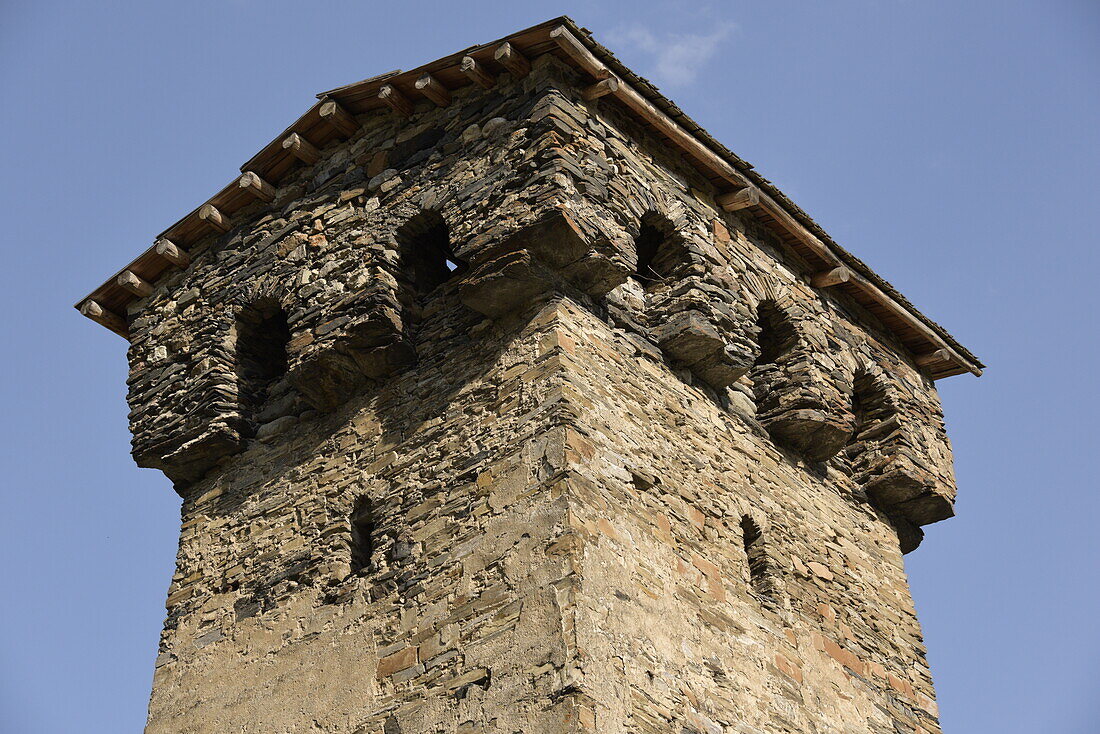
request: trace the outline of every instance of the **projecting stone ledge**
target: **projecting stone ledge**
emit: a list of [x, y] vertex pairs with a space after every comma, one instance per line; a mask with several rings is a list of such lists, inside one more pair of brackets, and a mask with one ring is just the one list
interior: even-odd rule
[[562, 283], [595, 298], [601, 297], [626, 280], [630, 269], [610, 244], [582, 230], [567, 213], [558, 211], [512, 235], [499, 244], [487, 246], [471, 264], [473, 270], [459, 285], [459, 297], [464, 305], [493, 319], [520, 311], [549, 294]]

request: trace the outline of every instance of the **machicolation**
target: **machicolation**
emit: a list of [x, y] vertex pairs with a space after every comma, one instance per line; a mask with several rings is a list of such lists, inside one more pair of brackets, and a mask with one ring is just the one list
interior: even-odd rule
[[901, 556], [921, 544], [924, 526], [953, 516], [956, 487], [935, 379], [982, 371], [979, 360], [837, 243], [761, 175], [715, 140], [566, 17], [424, 65], [331, 90], [241, 169], [242, 175], [163, 233], [152, 247], [78, 304], [82, 313], [128, 339], [131, 449], [138, 465], [162, 470], [183, 499], [181, 536], [149, 708], [148, 732], [317, 731], [374, 734], [561, 732], [939, 732], [933, 686]]

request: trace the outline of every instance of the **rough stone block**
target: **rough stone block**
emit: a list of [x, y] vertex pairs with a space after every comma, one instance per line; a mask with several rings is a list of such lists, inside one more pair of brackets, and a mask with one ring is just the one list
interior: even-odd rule
[[338, 352], [334, 347], [311, 354], [308, 358], [299, 360], [296, 366], [291, 369], [289, 378], [294, 386], [316, 409], [324, 411], [332, 410], [340, 404], [363, 383], [364, 374], [352, 356]]
[[751, 365], [751, 355], [737, 352], [711, 320], [695, 309], [676, 313], [651, 328], [651, 332], [663, 351], [676, 363], [688, 368], [713, 387], [721, 389], [730, 385], [746, 373]]
[[211, 469], [227, 457], [240, 452], [245, 440], [241, 431], [231, 426], [212, 421], [194, 429], [191, 433], [182, 433], [164, 442], [135, 448], [133, 455], [138, 466], [158, 469], [164, 472], [179, 490], [199, 480]]
[[540, 300], [550, 291], [551, 283], [548, 278], [533, 261], [531, 254], [526, 249], [506, 253], [481, 265], [464, 279], [459, 288], [459, 297], [464, 305], [491, 318], [497, 318], [524, 310], [527, 306]]
[[799, 408], [773, 412], [761, 417], [760, 422], [776, 441], [790, 447], [811, 461], [825, 461], [836, 455], [847, 443], [852, 431], [852, 422], [850, 417], [842, 415], [838, 416], [824, 410], [811, 408]]

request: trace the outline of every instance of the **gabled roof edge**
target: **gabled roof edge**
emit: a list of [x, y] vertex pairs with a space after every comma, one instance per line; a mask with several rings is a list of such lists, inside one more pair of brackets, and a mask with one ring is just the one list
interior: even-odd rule
[[[661, 133], [672, 138], [718, 187], [732, 192], [747, 188], [754, 194], [751, 213], [783, 232], [782, 240], [798, 252], [825, 267], [842, 266], [851, 269], [853, 277], [845, 280], [841, 288], [870, 308], [890, 328], [897, 331], [892, 324], [904, 326], [912, 340], [927, 341], [933, 349], [925, 353], [930, 373], [936, 379], [968, 371], [980, 376], [984, 364], [944, 329], [922, 313], [888, 282], [836, 242], [812, 218], [745, 161], [721, 144], [645, 79], [636, 75], [568, 16], [560, 16], [489, 43], [475, 46], [406, 72], [394, 71], [320, 93], [318, 102], [240, 168], [246, 175], [278, 182], [297, 162], [287, 143], [288, 136], [307, 137], [309, 147], [321, 147], [340, 135], [331, 117], [325, 118], [325, 108], [335, 106], [338, 113], [361, 114], [386, 107], [378, 98], [383, 85], [406, 91], [424, 73], [438, 74], [454, 69], [465, 56], [491, 64], [493, 50], [508, 42], [530, 57], [550, 52], [599, 79], [614, 75], [622, 82], [614, 95], [628, 110], [644, 118]], [[115, 309], [137, 296], [119, 284], [119, 275], [136, 273], [140, 279], [154, 280], [170, 267], [159, 247], [150, 248], [125, 268], [75, 305], [85, 315], [126, 337], [125, 322]], [[185, 244], [207, 233], [204, 224], [221, 224], [223, 209], [229, 213], [243, 205], [241, 190], [249, 190], [239, 178], [163, 232], [157, 242]]]

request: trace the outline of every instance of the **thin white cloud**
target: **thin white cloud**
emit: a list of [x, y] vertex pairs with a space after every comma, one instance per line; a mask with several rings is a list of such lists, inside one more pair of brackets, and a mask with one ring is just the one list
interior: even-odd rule
[[649, 74], [657, 84], [664, 86], [685, 86], [692, 83], [706, 64], [715, 54], [721, 45], [733, 32], [735, 25], [729, 22], [716, 23], [707, 33], [680, 33], [670, 32], [658, 35], [642, 25], [624, 26], [609, 33], [608, 41], [611, 47], [632, 47], [652, 57]]

